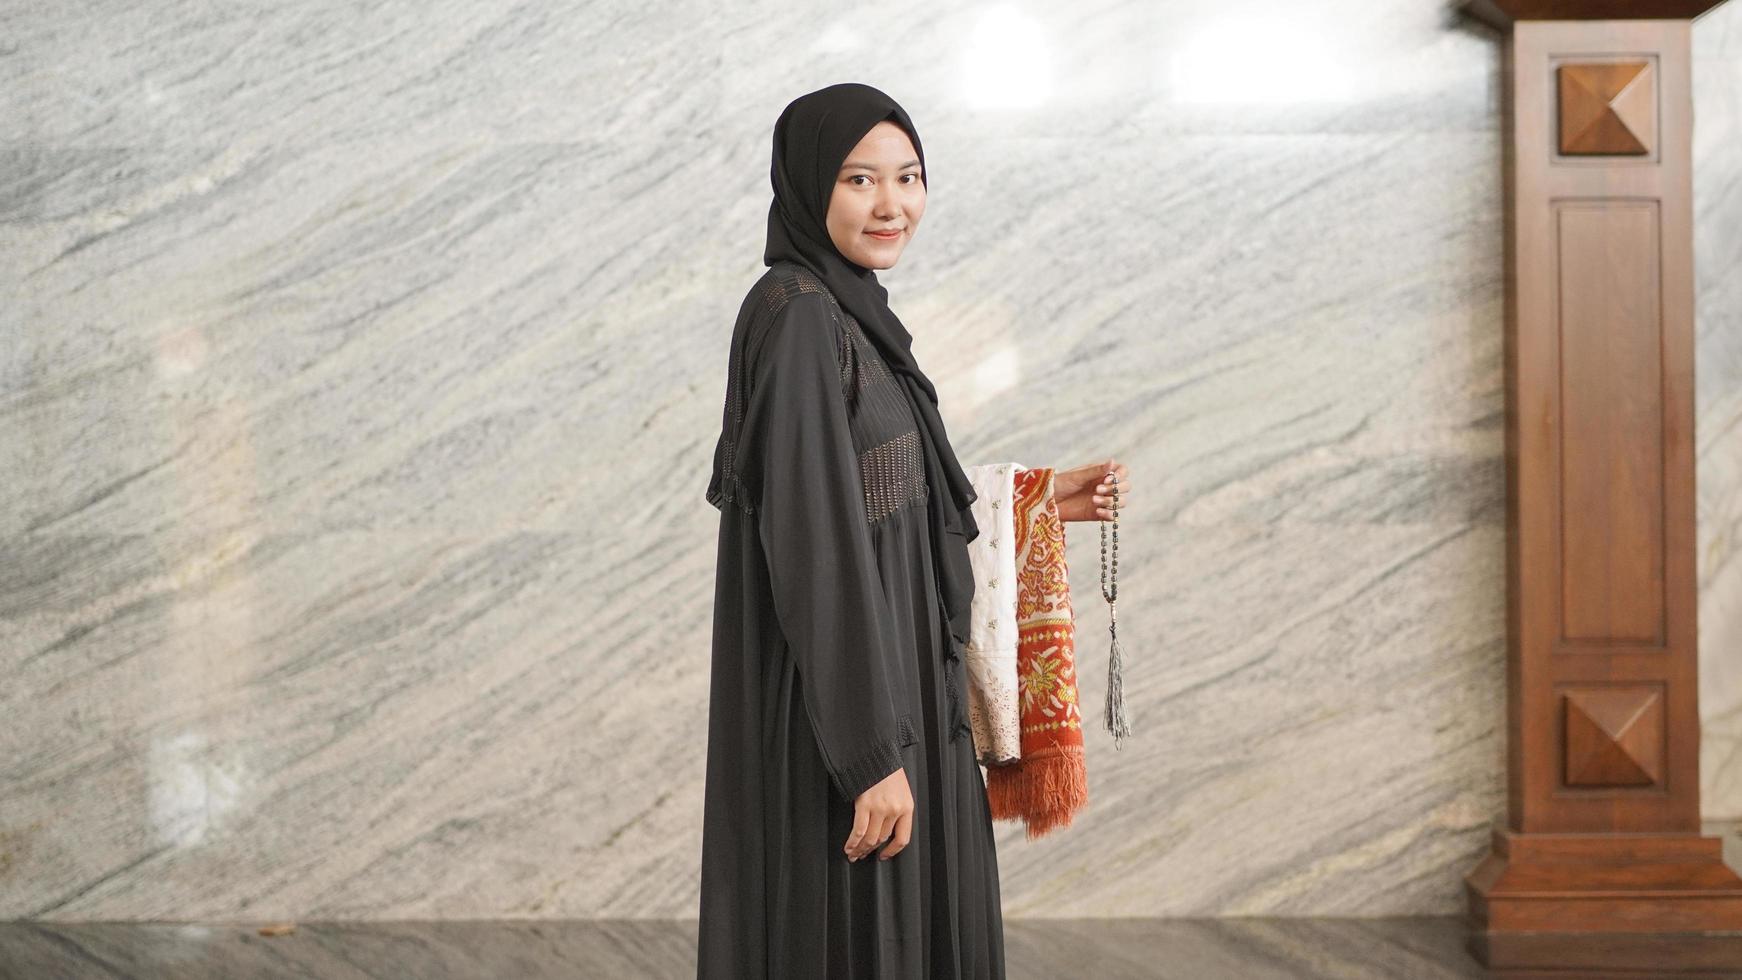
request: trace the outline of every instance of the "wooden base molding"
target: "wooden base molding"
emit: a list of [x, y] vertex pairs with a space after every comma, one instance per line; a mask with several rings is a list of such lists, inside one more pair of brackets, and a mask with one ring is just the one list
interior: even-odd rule
[[1742, 951], [1742, 878], [1723, 861], [1721, 838], [1692, 835], [1628, 834], [1520, 834], [1504, 829], [1494, 830], [1491, 853], [1466, 876], [1471, 922], [1477, 929], [1513, 932], [1677, 932], [1732, 931]]

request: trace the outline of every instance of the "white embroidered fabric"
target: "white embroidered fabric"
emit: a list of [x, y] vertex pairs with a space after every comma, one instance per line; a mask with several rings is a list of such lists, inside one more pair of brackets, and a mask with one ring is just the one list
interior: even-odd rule
[[970, 633], [963, 654], [969, 685], [969, 712], [977, 758], [982, 766], [1006, 764], [1020, 758], [1020, 720], [1017, 671], [1018, 637], [1016, 617], [1017, 588], [1015, 531], [1012, 516], [1014, 475], [1027, 467], [1013, 461], [964, 467], [978, 494], [971, 511], [980, 532], [968, 546], [975, 582]]

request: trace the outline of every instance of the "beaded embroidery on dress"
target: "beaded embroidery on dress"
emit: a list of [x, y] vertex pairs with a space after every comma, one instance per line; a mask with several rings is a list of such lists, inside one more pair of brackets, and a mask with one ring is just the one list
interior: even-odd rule
[[[730, 500], [752, 515], [756, 507], [736, 471], [736, 448], [749, 388], [742, 374], [781, 308], [794, 294], [812, 292], [828, 293], [826, 285], [810, 271], [795, 266], [763, 292], [758, 326], [747, 340], [744, 356], [731, 358], [724, 410], [725, 425], [717, 448], [714, 478], [705, 497], [718, 508]], [[867, 520], [874, 523], [909, 502], [925, 498], [928, 492], [919, 433], [908, 412], [901, 406], [898, 413], [909, 418], [909, 427], [860, 452], [860, 468], [865, 491]], [[837, 342], [842, 387], [851, 404], [862, 398], [882, 396], [881, 410], [895, 415], [900, 392], [892, 387], [897, 383], [854, 318], [830, 299], [829, 309], [839, 333]], [[890, 388], [867, 392], [875, 385]]]

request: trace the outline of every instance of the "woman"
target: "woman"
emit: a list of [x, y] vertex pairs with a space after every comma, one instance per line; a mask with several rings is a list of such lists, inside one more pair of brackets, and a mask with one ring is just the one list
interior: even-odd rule
[[[740, 306], [729, 357], [726, 403], [707, 499], [722, 511], [716, 575], [698, 960], [700, 978], [992, 978], [1004, 976], [1003, 934], [993, 830], [964, 705], [966, 680], [961, 658], [973, 585], [966, 545], [978, 531], [969, 508], [976, 497], [951, 448], [931, 384], [912, 357], [908, 332], [889, 309], [874, 270], [892, 267], [920, 222], [926, 198], [923, 150], [907, 113], [879, 89], [840, 83], [788, 104], [775, 125], [765, 272]], [[1112, 503], [1099, 478], [1124, 480], [1124, 468], [1111, 461], [1056, 474], [1056, 492], [1064, 519], [1112, 519]]]

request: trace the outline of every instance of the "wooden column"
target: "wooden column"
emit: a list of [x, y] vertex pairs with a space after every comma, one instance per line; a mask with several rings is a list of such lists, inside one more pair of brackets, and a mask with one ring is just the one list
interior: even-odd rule
[[1721, 860], [1721, 839], [1700, 836], [1694, 445], [1690, 19], [1719, 2], [1598, 2], [1491, 0], [1467, 8], [1505, 31], [1506, 322], [1508, 531], [1508, 813], [1487, 857], [1466, 876], [1473, 954], [1490, 968], [1665, 969], [1698, 964], [1742, 967], [1742, 879]]

